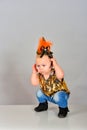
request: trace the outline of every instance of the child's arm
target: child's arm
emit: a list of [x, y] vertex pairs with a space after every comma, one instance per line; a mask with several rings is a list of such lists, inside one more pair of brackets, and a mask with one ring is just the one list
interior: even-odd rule
[[36, 86], [39, 85], [39, 81], [37, 73], [36, 66], [34, 64], [32, 68], [31, 81], [32, 85]]
[[62, 69], [53, 57], [51, 60], [53, 64], [53, 68], [54, 67], [57, 78], [61, 81], [64, 77], [64, 73]]

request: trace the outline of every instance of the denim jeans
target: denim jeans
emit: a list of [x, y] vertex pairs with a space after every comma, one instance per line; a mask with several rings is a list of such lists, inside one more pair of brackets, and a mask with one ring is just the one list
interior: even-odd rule
[[40, 104], [41, 103], [48, 101], [56, 104], [60, 107], [64, 108], [68, 106], [68, 102], [69, 94], [68, 94], [64, 91], [59, 91], [55, 93], [51, 96], [47, 96], [40, 90], [42, 89], [39, 89], [36, 94], [37, 98]]

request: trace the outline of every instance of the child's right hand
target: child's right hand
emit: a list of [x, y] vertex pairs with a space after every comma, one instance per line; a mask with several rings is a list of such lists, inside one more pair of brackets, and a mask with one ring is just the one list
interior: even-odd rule
[[34, 64], [32, 68], [33, 72], [33, 73], [37, 73], [38, 71], [36, 67], [36, 64]]

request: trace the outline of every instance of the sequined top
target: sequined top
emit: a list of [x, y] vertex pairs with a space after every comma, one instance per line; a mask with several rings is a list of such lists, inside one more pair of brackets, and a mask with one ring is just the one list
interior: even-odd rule
[[43, 75], [39, 73], [38, 76], [39, 74], [39, 78], [40, 86], [45, 95], [50, 96], [54, 94], [55, 92], [60, 91], [64, 91], [69, 94], [70, 94], [70, 92], [68, 88], [66, 83], [65, 83], [64, 79], [60, 81], [58, 80], [56, 76], [54, 68], [53, 70], [52, 68], [51, 73], [48, 79], [46, 80]]

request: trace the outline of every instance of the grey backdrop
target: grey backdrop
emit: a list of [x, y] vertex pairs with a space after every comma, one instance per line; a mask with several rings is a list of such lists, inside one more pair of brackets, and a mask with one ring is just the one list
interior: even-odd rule
[[52, 50], [54, 53], [55, 57], [63, 69], [65, 73], [65, 79], [71, 92], [70, 101], [69, 99], [70, 104], [77, 104], [75, 103], [87, 104], [87, 84], [86, 80], [87, 72], [87, 62], [86, 58], [87, 54], [87, 0], [0, 0], [0, 105], [27, 104], [33, 104], [37, 102], [36, 95], [35, 95], [37, 88], [31, 85], [30, 77], [32, 70], [32, 65], [35, 60], [35, 54], [39, 37], [43, 36], [47, 39], [53, 42]]

